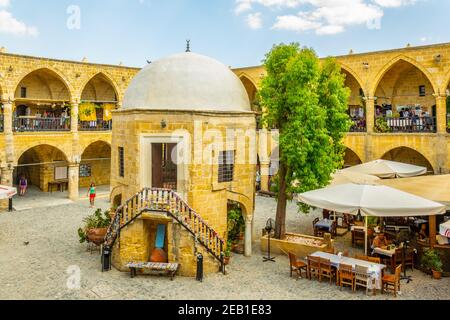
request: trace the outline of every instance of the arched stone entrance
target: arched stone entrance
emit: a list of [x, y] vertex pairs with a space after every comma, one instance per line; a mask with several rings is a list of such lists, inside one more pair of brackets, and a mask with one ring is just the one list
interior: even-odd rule
[[80, 170], [80, 175], [79, 184], [80, 188], [87, 188], [91, 183], [95, 183], [98, 186], [109, 186], [110, 182], [111, 168], [111, 146], [107, 142], [101, 141], [96, 141], [88, 146], [84, 151], [81, 157]]
[[404, 163], [427, 167], [429, 173], [434, 173], [434, 169], [432, 165], [428, 159], [424, 155], [417, 151], [413, 149], [406, 147], [399, 147], [389, 151], [383, 155], [382, 159], [387, 160], [395, 161]]
[[346, 87], [350, 89], [350, 95], [348, 105], [349, 109], [348, 110], [350, 116], [353, 123], [353, 125], [350, 130], [352, 132], [366, 132], [366, 109], [364, 97], [365, 97], [364, 91], [360, 83], [353, 74], [346, 69], [342, 67], [342, 72], [346, 78], [345, 83]]
[[79, 107], [79, 126], [81, 131], [104, 131], [112, 129], [112, 118], [111, 111], [116, 109], [118, 101], [118, 91], [112, 80], [103, 73], [99, 73], [92, 77], [86, 84], [83, 89], [81, 96], [81, 103]]
[[346, 148], [344, 158], [344, 168], [345, 168], [361, 164], [363, 163], [361, 159], [354, 151], [349, 148]]
[[426, 73], [413, 63], [403, 59], [399, 59], [387, 68], [378, 82], [375, 91], [375, 131], [380, 133], [399, 132], [436, 132], [436, 106], [435, 91], [432, 83]]
[[17, 107], [14, 113], [13, 120], [13, 130], [18, 132], [43, 131], [70, 131], [70, 110], [71, 94], [67, 82], [55, 71], [43, 67], [28, 74], [20, 81], [15, 90], [14, 99]]

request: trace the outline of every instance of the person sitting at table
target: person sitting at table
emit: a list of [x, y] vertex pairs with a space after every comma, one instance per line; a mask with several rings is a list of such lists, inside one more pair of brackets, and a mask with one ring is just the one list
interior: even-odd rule
[[421, 227], [421, 229], [418, 235], [419, 240], [426, 241], [428, 239], [427, 230], [427, 226], [426, 224], [422, 224]]
[[388, 247], [389, 244], [384, 234], [382, 233], [376, 236], [373, 242], [373, 248], [384, 248]]

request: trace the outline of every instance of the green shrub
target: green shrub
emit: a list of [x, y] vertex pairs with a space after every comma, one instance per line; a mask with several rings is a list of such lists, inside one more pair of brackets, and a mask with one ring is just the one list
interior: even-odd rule
[[87, 240], [87, 232], [92, 229], [96, 229], [105, 228], [109, 227], [111, 223], [111, 218], [109, 210], [103, 212], [102, 209], [97, 209], [94, 214], [90, 215], [83, 219], [84, 225], [83, 227], [78, 229], [78, 233], [80, 241], [80, 243], [85, 243]]
[[438, 252], [432, 249], [428, 249], [424, 254], [422, 258], [422, 266], [428, 269], [434, 270], [440, 272], [444, 271], [443, 270], [443, 264], [440, 256]]
[[375, 124], [375, 132], [380, 133], [387, 133], [391, 132], [391, 128], [388, 125], [387, 121], [383, 118], [377, 118]]

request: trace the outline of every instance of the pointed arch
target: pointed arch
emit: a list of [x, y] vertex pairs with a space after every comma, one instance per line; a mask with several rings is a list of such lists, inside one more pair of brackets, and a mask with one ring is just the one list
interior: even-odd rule
[[356, 81], [365, 94], [366, 94], [366, 89], [361, 78], [359, 76], [353, 69], [346, 65], [338, 61], [339, 65], [343, 71], [351, 75]]
[[363, 163], [362, 158], [361, 156], [357, 154], [354, 150], [348, 147], [346, 147], [344, 158], [344, 168], [353, 166], [358, 165]]
[[431, 161], [422, 153], [413, 148], [405, 146], [400, 146], [391, 149], [384, 153], [381, 159], [406, 163], [420, 166], [427, 167], [429, 172], [435, 172], [434, 168]]
[[381, 69], [375, 77], [375, 79], [369, 93], [371, 96], [375, 96], [375, 94], [380, 84], [387, 73], [398, 63], [403, 61], [410, 64], [416, 68], [423, 73], [431, 85], [435, 94], [438, 91], [433, 81], [433, 77], [429, 71], [423, 66], [415, 60], [402, 54], [394, 58]]
[[[73, 95], [73, 89], [66, 77], [61, 73], [53, 68], [45, 66], [44, 67], [40, 67], [33, 70], [24, 72], [14, 86], [14, 94], [17, 99], [20, 89], [21, 84], [29, 78], [34, 76], [41, 81], [45, 83], [45, 85], [49, 91], [52, 100], [57, 100], [72, 101]], [[63, 85], [60, 89], [61, 90], [58, 94], [58, 97], [54, 96], [55, 92], [53, 92], [49, 80], [56, 80]], [[65, 98], [67, 99], [54, 99], [56, 98]], [[64, 97], [65, 94], [68, 97]], [[67, 92], [62, 92], [65, 90]], [[44, 78], [47, 77], [47, 79]]]
[[[92, 82], [98, 80], [102, 81], [108, 84], [113, 91], [115, 96], [115, 100], [114, 101], [118, 102], [119, 100], [119, 87], [117, 84], [110, 75], [103, 71], [99, 72], [98, 72], [87, 78], [80, 88], [81, 88], [81, 90], [79, 94], [80, 96], [80, 101], [85, 100], [93, 100], [91, 99], [83, 99], [83, 95], [86, 94], [86, 91], [91, 83]], [[96, 96], [98, 93], [95, 89], [95, 85], [94, 87], [95, 92]], [[96, 100], [98, 99], [93, 99]]]
[[243, 84], [247, 92], [249, 99], [253, 109], [253, 105], [257, 97], [258, 89], [257, 85], [255, 83], [252, 78], [245, 73], [240, 73], [239, 78]]

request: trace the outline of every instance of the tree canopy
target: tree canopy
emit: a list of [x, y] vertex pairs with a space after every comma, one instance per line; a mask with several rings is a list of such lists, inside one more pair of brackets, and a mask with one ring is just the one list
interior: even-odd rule
[[329, 184], [332, 173], [343, 165], [345, 148], [343, 144], [343, 138], [350, 128], [351, 124], [347, 111], [350, 91], [345, 85], [345, 76], [334, 59], [330, 58], [321, 61], [312, 49], [300, 47], [296, 42], [288, 45], [283, 44], [274, 46], [270, 52], [266, 55], [265, 64], [267, 75], [263, 80], [260, 92], [261, 103], [264, 109], [263, 122], [267, 127], [275, 127], [279, 129], [280, 167], [278, 175], [279, 187], [276, 237], [284, 237], [285, 229], [285, 221], [286, 201], [290, 194], [300, 193], [323, 187]]

